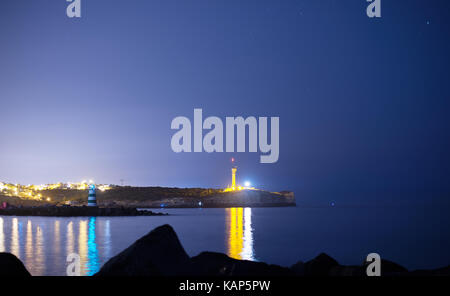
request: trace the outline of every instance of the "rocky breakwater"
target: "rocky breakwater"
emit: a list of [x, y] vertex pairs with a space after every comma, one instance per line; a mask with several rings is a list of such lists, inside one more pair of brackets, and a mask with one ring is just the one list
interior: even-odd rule
[[279, 192], [271, 192], [260, 190], [240, 190], [236, 191], [226, 192], [206, 198], [202, 201], [205, 206], [216, 207], [268, 207], [291, 206], [296, 206], [294, 192], [285, 191]]
[[0, 215], [9, 216], [48, 216], [63, 217], [86, 216], [143, 216], [166, 215], [168, 214], [158, 213], [145, 210], [141, 211], [133, 207], [98, 207], [76, 206], [53, 206], [49, 205], [47, 206], [21, 207], [13, 207], [11, 206], [5, 209], [0, 209]]
[[[171, 226], [164, 225], [157, 228], [138, 240], [128, 248], [109, 260], [95, 276], [218, 276], [366, 276], [366, 263], [356, 266], [348, 266], [339, 264], [336, 260], [323, 252], [313, 259], [305, 262], [300, 261], [289, 267], [284, 267], [265, 263], [233, 259], [224, 254], [212, 252], [203, 252], [193, 257], [188, 256]], [[441, 269], [409, 271], [405, 268], [393, 262], [386, 260], [381, 261], [381, 276], [435, 275], [450, 275], [450, 265]]]
[[[185, 251], [172, 227], [168, 225], [163, 225], [153, 230], [138, 240], [126, 249], [106, 262], [95, 276], [99, 277], [110, 276], [218, 276], [222, 277], [237, 276], [286, 276], [290, 277], [311, 276], [353, 276], [362, 277], [366, 275], [366, 262], [356, 266], [341, 265], [336, 260], [324, 253], [306, 262], [300, 261], [289, 267], [285, 267], [259, 262], [233, 259], [222, 253], [208, 252], [203, 252], [191, 258]], [[381, 276], [416, 276], [420, 275], [431, 276], [450, 276], [450, 265], [439, 269], [410, 271], [398, 264], [387, 260], [381, 260]], [[29, 274], [20, 260], [10, 253], [0, 253], [0, 275], [9, 275], [28, 276]]]
[[149, 208], [160, 207], [162, 204], [164, 207], [183, 208], [195, 208], [197, 207], [212, 208], [243, 207], [283, 207], [296, 206], [296, 203], [294, 193], [289, 191], [275, 192], [270, 192], [261, 190], [243, 189], [245, 190], [240, 190], [216, 193], [209, 196], [197, 197], [173, 197], [156, 201], [150, 201], [141, 205]]

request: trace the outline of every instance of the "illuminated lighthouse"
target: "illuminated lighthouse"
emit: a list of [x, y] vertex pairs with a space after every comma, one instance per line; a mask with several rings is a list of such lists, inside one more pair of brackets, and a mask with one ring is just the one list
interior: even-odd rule
[[96, 195], [95, 184], [91, 184], [89, 187], [88, 205], [93, 207], [97, 206], [96, 199]]
[[235, 159], [233, 158], [231, 158], [231, 163], [232, 161], [233, 166], [231, 170], [232, 170], [232, 182], [231, 189], [234, 190], [236, 189], [236, 176], [237, 166], [234, 165]]
[[236, 175], [237, 167], [234, 167], [230, 170], [232, 170], [232, 186], [231, 186], [233, 190], [236, 188]]
[[231, 161], [233, 165], [231, 169], [232, 177], [232, 181], [231, 186], [229, 186], [222, 191], [227, 192], [233, 191], [250, 190], [256, 190], [255, 187], [252, 187], [250, 182], [245, 180], [244, 185], [237, 185], [236, 178], [237, 167], [235, 164], [235, 159], [231, 157]]
[[245, 185], [244, 186], [236, 184], [236, 177], [237, 167], [234, 162], [234, 157], [231, 158], [231, 162], [233, 165], [231, 168], [231, 187], [229, 184], [228, 187], [223, 189], [224, 192], [228, 192], [238, 190], [236, 191], [243, 190], [255, 190], [255, 187], [252, 187], [249, 181], [245, 181], [244, 183]]

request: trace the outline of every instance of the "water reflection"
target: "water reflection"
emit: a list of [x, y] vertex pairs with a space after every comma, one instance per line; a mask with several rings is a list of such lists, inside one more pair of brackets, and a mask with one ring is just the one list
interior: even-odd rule
[[66, 253], [67, 255], [73, 253], [74, 253], [74, 244], [75, 244], [74, 240], [73, 222], [71, 221], [67, 224], [66, 237]]
[[83, 220], [79, 221], [79, 225], [78, 246], [78, 253], [80, 257], [81, 261], [83, 274], [87, 273], [86, 272], [86, 267], [88, 259], [87, 256], [87, 240], [88, 242], [87, 233], [87, 222], [86, 220]]
[[55, 220], [54, 222], [53, 243], [53, 252], [55, 256], [54, 257], [54, 264], [57, 264], [57, 262], [56, 262], [60, 256], [60, 222], [59, 220]]
[[[94, 275], [105, 262], [146, 233], [152, 228], [170, 222], [178, 232], [182, 233], [185, 225], [190, 224], [187, 229], [208, 219], [210, 225], [224, 225], [225, 232], [217, 233], [216, 238], [221, 246], [225, 242], [226, 252], [230, 257], [249, 260], [255, 260], [252, 215], [252, 209], [248, 208], [214, 209], [214, 215], [195, 212], [187, 224], [186, 217], [173, 215], [169, 218], [163, 217], [150, 217], [146, 220], [130, 217], [123, 222], [122, 218], [84, 217], [59, 218], [43, 217], [0, 217], [0, 251], [13, 253], [23, 262], [32, 275], [65, 275], [67, 268], [67, 256], [72, 253], [80, 254], [81, 263], [80, 270], [82, 275]], [[198, 250], [193, 250], [193, 254], [206, 249], [209, 245], [199, 244]], [[190, 240], [186, 240], [182, 243], [189, 247]], [[225, 212], [225, 226], [222, 220], [217, 217], [223, 217]], [[120, 236], [113, 236], [116, 232]]]
[[100, 268], [99, 259], [96, 240], [96, 232], [95, 234], [96, 226], [96, 219], [95, 217], [91, 217], [89, 221], [88, 244], [87, 242], [88, 250], [88, 255], [86, 267], [87, 275], [92, 275], [96, 273], [99, 269]]
[[[0, 217], [0, 252], [9, 252], [20, 258], [32, 275], [65, 275], [67, 255], [71, 253], [79, 253], [81, 261], [81, 275], [92, 275], [96, 273], [104, 262], [100, 258], [97, 234], [96, 233], [97, 220], [94, 216], [86, 220], [74, 219], [69, 221], [65, 220], [54, 220], [50, 222], [48, 218], [10, 217]], [[103, 260], [111, 258], [111, 236], [110, 221], [106, 220], [102, 226], [102, 235], [104, 235], [102, 246], [104, 253], [102, 251]]]
[[33, 238], [32, 223], [29, 219], [27, 222], [26, 235], [25, 254], [25, 265], [28, 266], [33, 264], [32, 259], [33, 261]]
[[20, 257], [20, 253], [19, 237], [18, 220], [17, 218], [13, 218], [12, 223], [12, 228], [11, 233], [12, 231], [11, 248], [11, 253], [12, 253], [18, 257]]
[[251, 212], [251, 208], [230, 208], [226, 210], [227, 234], [228, 252], [227, 250], [229, 256], [236, 259], [255, 260], [253, 244], [253, 232], [251, 218], [252, 214]]
[[44, 231], [42, 227], [39, 225], [37, 225], [35, 235], [36, 239], [34, 248], [35, 252], [33, 256], [34, 261], [33, 265], [34, 269], [37, 274], [41, 275], [45, 274], [45, 257], [46, 255], [44, 251], [45, 249]]
[[111, 256], [111, 235], [110, 220], [106, 220], [104, 230], [105, 228], [104, 239], [105, 243], [104, 244], [104, 252], [103, 257], [110, 258]]

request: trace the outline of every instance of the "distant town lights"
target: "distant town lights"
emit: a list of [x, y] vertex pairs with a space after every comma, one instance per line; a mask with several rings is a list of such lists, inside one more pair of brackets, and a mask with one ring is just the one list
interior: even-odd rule
[[3, 195], [10, 196], [14, 196], [31, 200], [42, 200], [51, 201], [52, 199], [48, 197], [43, 195], [47, 194], [43, 193], [44, 194], [38, 193], [43, 191], [60, 190], [87, 190], [89, 187], [89, 185], [93, 185], [102, 192], [111, 189], [111, 186], [106, 184], [97, 184], [93, 183], [88, 185], [88, 183], [84, 180], [79, 183], [74, 182], [49, 184], [33, 185], [32, 184], [26, 185], [15, 184], [0, 182], [0, 191]]

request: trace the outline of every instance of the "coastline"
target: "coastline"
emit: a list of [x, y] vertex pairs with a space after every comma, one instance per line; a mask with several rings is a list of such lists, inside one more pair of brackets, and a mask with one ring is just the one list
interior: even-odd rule
[[81, 206], [77, 207], [71, 206], [55, 206], [47, 205], [49, 206], [25, 207], [11, 207], [4, 209], [0, 209], [0, 216], [33, 216], [56, 217], [74, 217], [107, 216], [156, 216], [169, 215], [165, 213], [157, 213], [147, 210], [139, 210], [136, 208], [131, 207], [127, 208], [123, 207], [111, 208], [93, 207]]
[[[0, 202], [5, 203], [6, 207], [0, 209], [0, 215], [8, 213], [18, 213], [23, 216], [29, 215], [33, 216], [40, 215], [33, 212], [43, 212], [49, 216], [73, 216], [120, 215], [116, 212], [123, 212], [126, 216], [143, 215], [132, 209], [191, 208], [202, 208], [265, 207], [296, 207], [295, 193], [288, 191], [272, 192], [254, 189], [245, 189], [225, 192], [217, 189], [191, 188], [138, 187], [115, 187], [110, 190], [97, 192], [96, 202], [100, 210], [94, 211], [91, 207], [87, 207], [88, 202], [86, 192], [82, 190], [66, 189], [61, 189], [41, 191], [43, 196], [48, 196], [50, 201], [37, 201], [15, 196], [0, 195]], [[51, 211], [47, 209], [54, 207]]]

